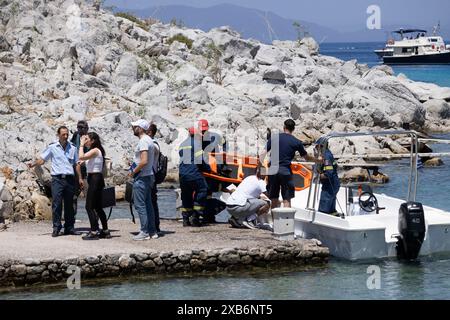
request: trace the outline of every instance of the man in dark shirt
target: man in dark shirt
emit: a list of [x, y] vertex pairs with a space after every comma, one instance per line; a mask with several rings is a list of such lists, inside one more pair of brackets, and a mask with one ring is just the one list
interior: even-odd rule
[[295, 123], [293, 119], [289, 119], [284, 122], [284, 132], [279, 134], [273, 135], [267, 143], [266, 150], [271, 152], [270, 160], [269, 179], [269, 196], [272, 202], [272, 207], [275, 208], [280, 207], [279, 195], [281, 188], [281, 193], [284, 207], [291, 207], [291, 199], [295, 197], [295, 187], [293, 179], [293, 175], [291, 169], [291, 163], [295, 156], [295, 152], [299, 152], [300, 156], [304, 158], [308, 161], [317, 161], [315, 157], [308, 155], [301, 141], [294, 137], [292, 134], [295, 129]]
[[[85, 161], [78, 167], [78, 170], [75, 170], [75, 187], [73, 203], [74, 211], [75, 217], [77, 213], [78, 202], [78, 198], [81, 192], [84, 188], [84, 183], [87, 178], [87, 171]], [[84, 135], [88, 135], [89, 127], [88, 122], [84, 120], [80, 120], [77, 124], [77, 131], [74, 133], [70, 142], [76, 147], [77, 153], [80, 147], [80, 138]], [[84, 147], [84, 152], [87, 153], [90, 148]]]

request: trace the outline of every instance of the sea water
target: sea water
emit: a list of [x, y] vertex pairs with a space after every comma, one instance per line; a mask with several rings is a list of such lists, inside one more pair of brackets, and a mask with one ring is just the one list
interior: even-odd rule
[[[370, 42], [368, 43], [324, 43], [320, 45], [320, 53], [324, 55], [329, 55], [347, 61], [354, 59], [356, 59], [359, 63], [366, 64], [370, 67], [383, 64], [382, 62], [374, 52], [374, 50], [384, 48], [385, 44], [377, 42]], [[403, 74], [412, 80], [433, 83], [446, 87], [450, 87], [450, 65], [407, 65], [403, 66], [392, 66], [393, 69], [396, 75]]]

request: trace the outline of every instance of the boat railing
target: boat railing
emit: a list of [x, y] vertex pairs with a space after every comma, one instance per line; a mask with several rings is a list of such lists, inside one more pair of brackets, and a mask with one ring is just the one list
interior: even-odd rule
[[[372, 131], [364, 132], [342, 133], [331, 133], [321, 138], [321, 144], [324, 150], [328, 150], [329, 141], [333, 139], [342, 138], [347, 138], [367, 136], [379, 136], [402, 135], [410, 136], [410, 151], [409, 155], [410, 161], [410, 173], [408, 181], [408, 190], [406, 198], [408, 202], [414, 202], [416, 199], [418, 180], [418, 159], [419, 155], [418, 151], [419, 141], [418, 135], [415, 131], [393, 130], [386, 130], [388, 131], [370, 132]], [[313, 177], [311, 180], [311, 186], [308, 193], [307, 205], [306, 208], [313, 213], [312, 221], [315, 221], [316, 211], [316, 200], [320, 183], [320, 175], [315, 169], [313, 172]], [[352, 155], [352, 157], [361, 157], [357, 155]]]

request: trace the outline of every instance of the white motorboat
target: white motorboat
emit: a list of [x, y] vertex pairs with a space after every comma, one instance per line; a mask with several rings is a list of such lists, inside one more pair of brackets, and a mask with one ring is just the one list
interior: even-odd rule
[[[392, 33], [399, 35], [401, 39], [389, 39], [385, 46], [385, 48], [374, 51], [385, 64], [450, 64], [450, 54], [449, 45], [446, 45], [442, 37], [437, 34], [440, 26], [436, 26], [432, 36], [426, 36], [427, 31], [419, 29], [400, 29]], [[408, 35], [413, 35], [409, 37]]]
[[414, 132], [398, 131], [377, 132], [331, 134], [324, 137], [324, 147], [327, 148], [329, 139], [369, 135], [374, 136], [380, 136], [405, 134], [411, 137], [411, 165], [407, 197], [404, 201], [384, 194], [374, 194], [369, 190], [361, 192], [361, 183], [344, 185], [340, 188], [337, 198], [342, 207], [341, 218], [318, 211], [318, 204], [320, 197], [320, 175], [315, 172], [311, 187], [302, 191], [296, 192], [296, 197], [292, 201], [292, 207], [297, 210], [295, 217], [295, 233], [296, 237], [319, 240], [330, 249], [331, 255], [341, 258], [352, 260], [377, 258], [396, 257], [403, 259], [414, 259], [421, 255], [450, 252], [450, 213], [432, 207], [424, 206], [416, 201], [416, 195], [418, 180], [418, 154], [413, 150], [418, 150], [418, 137]]

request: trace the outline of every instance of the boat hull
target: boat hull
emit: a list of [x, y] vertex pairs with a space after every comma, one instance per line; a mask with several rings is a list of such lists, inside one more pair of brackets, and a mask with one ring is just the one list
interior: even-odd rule
[[450, 64], [450, 51], [445, 53], [441, 53], [424, 55], [420, 55], [404, 56], [405, 57], [397, 56], [384, 56], [383, 59], [384, 64], [393, 65], [397, 65], [420, 64]]
[[383, 57], [391, 56], [393, 55], [393, 51], [391, 50], [375, 50], [374, 53], [381, 59], [385, 58]]
[[[296, 210], [295, 221], [295, 237], [310, 239], [318, 239], [329, 249], [332, 256], [349, 260], [358, 260], [393, 257], [397, 256], [398, 217], [399, 207], [405, 201], [380, 194], [375, 194], [381, 207], [387, 208], [378, 214], [348, 215], [344, 219], [316, 211], [305, 209], [308, 192], [306, 191], [296, 192], [296, 196], [293, 200], [293, 206]], [[425, 238], [419, 253], [420, 256], [442, 253], [450, 253], [450, 213], [430, 207], [424, 206], [426, 231]], [[345, 203], [345, 193], [343, 187], [338, 194], [338, 200], [341, 204]]]

